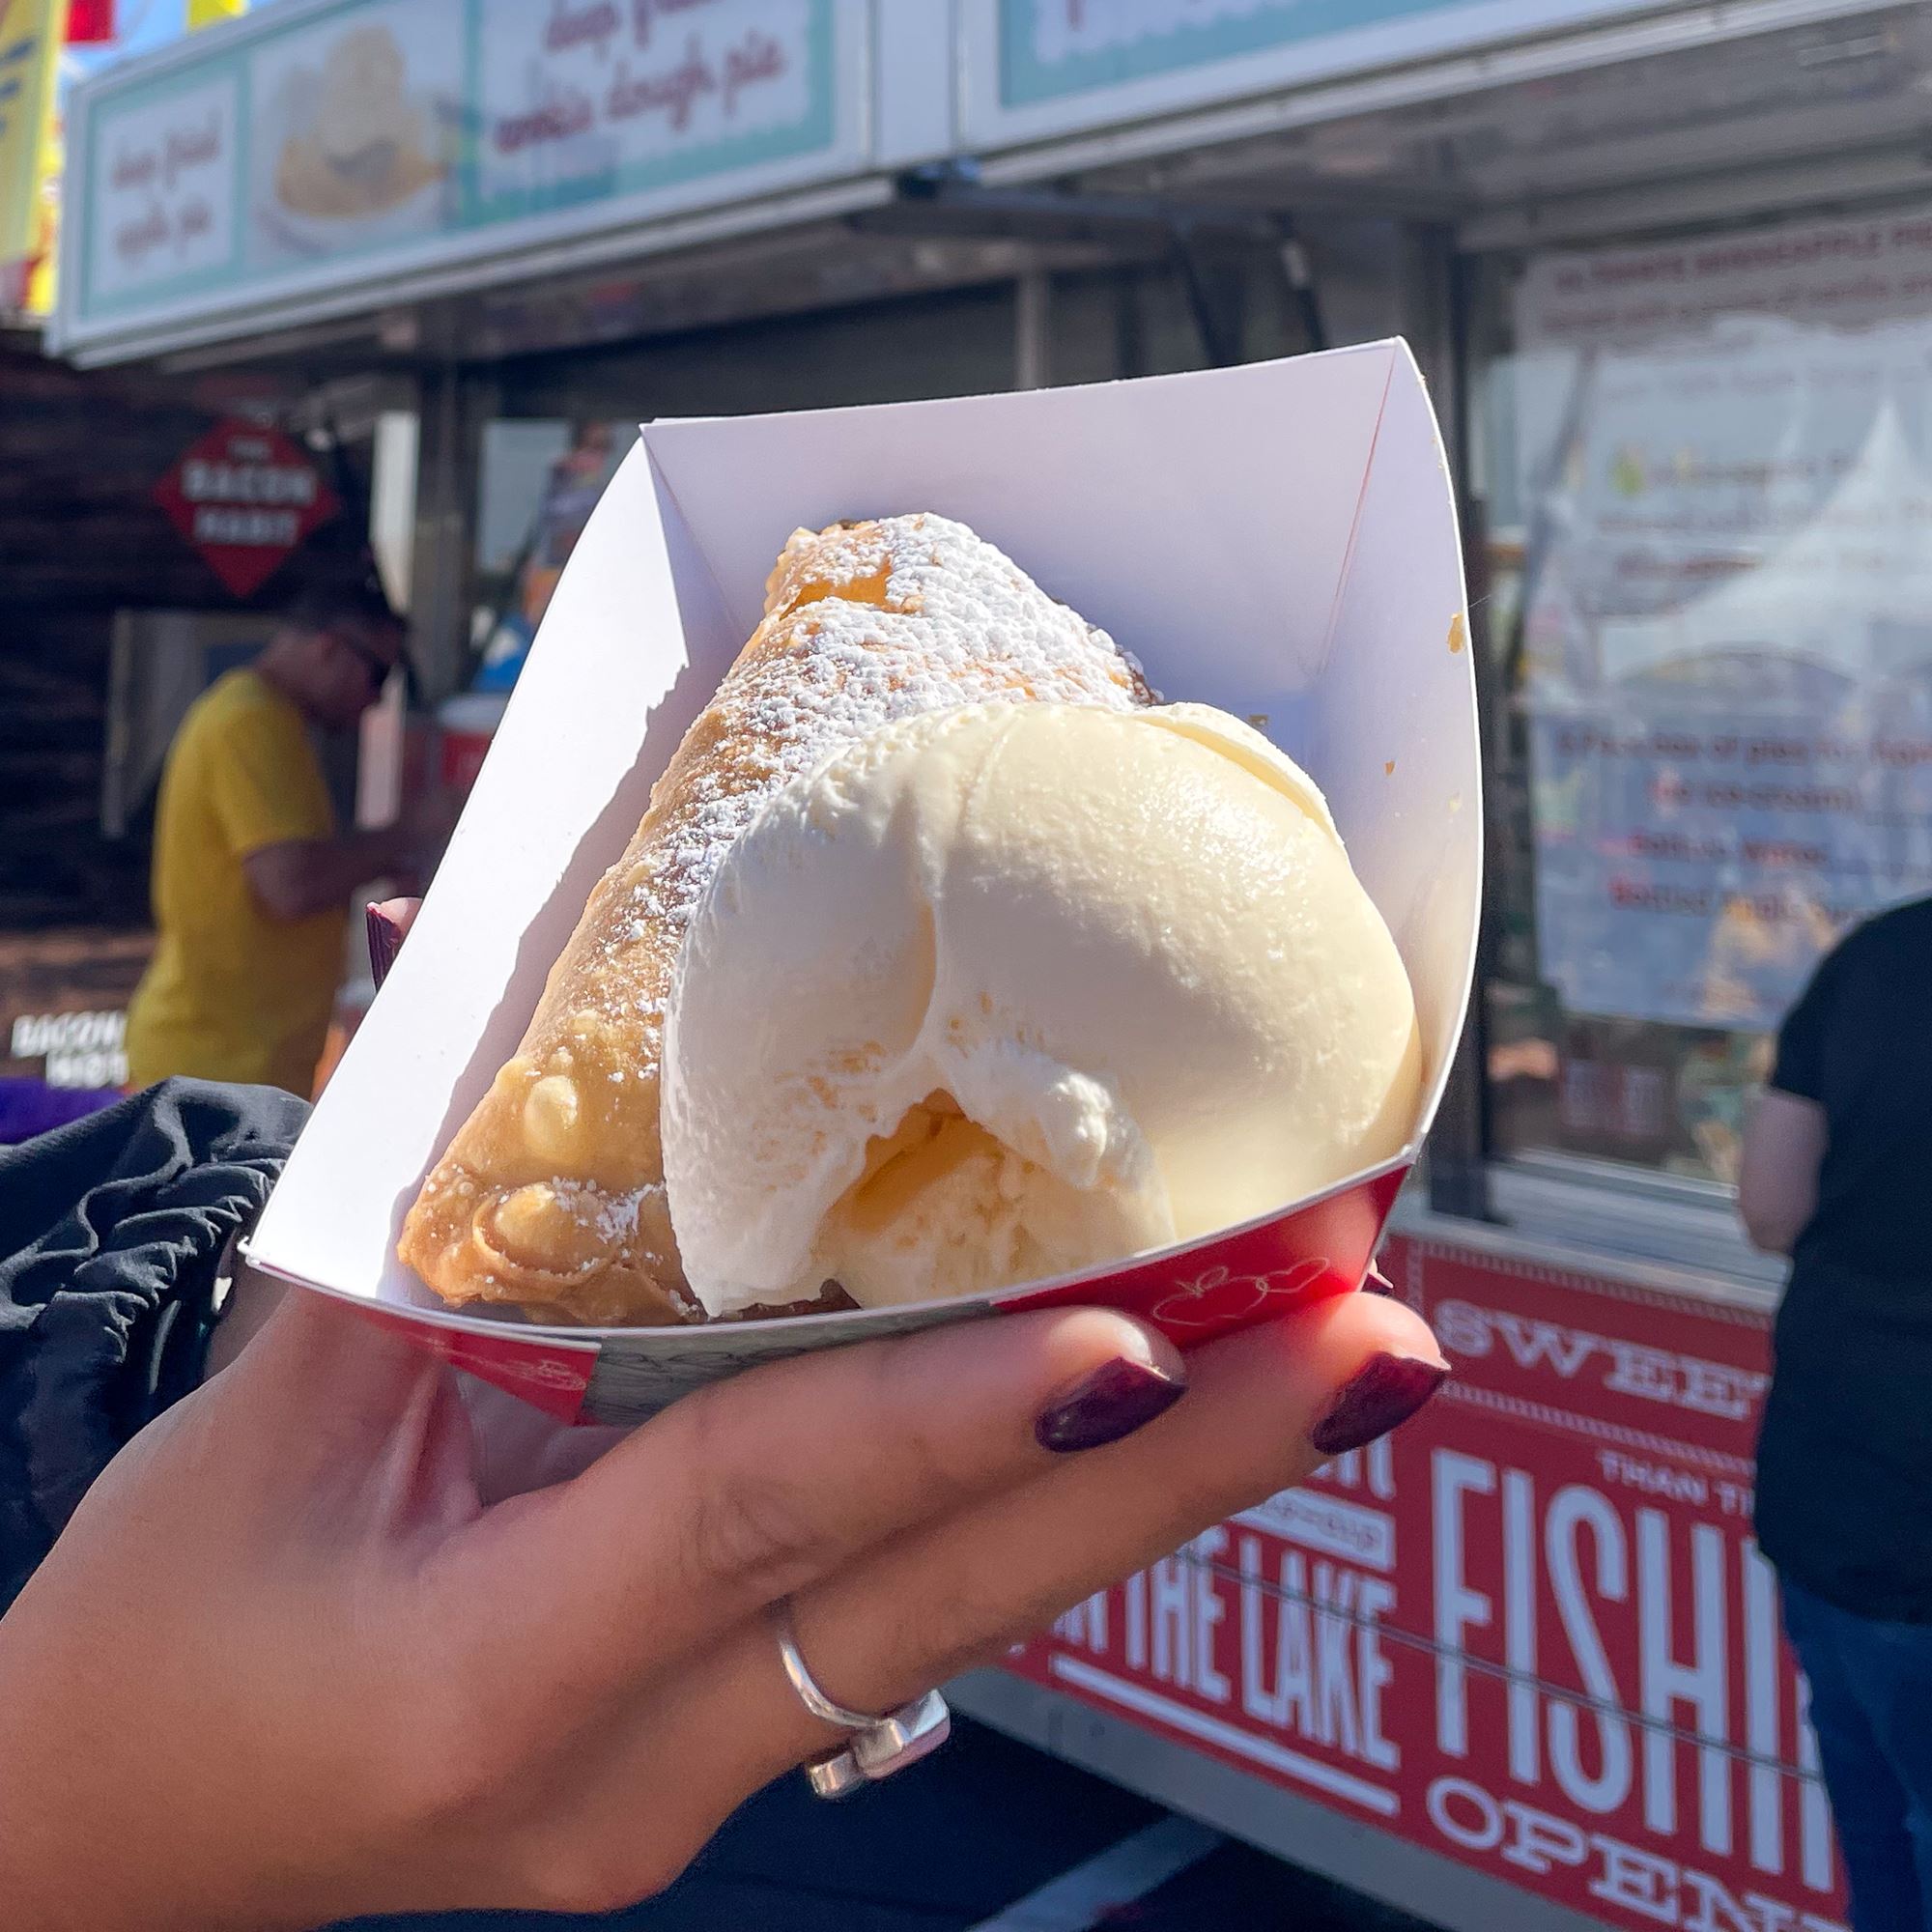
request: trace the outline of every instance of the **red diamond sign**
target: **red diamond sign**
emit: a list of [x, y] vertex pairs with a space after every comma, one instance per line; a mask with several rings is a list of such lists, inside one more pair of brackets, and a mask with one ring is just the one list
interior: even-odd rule
[[222, 421], [192, 444], [155, 488], [155, 499], [235, 596], [245, 597], [261, 586], [341, 506], [307, 452], [281, 431], [235, 418]]

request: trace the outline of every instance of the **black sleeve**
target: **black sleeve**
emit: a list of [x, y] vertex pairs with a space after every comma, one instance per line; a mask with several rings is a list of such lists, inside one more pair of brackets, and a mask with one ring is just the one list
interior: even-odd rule
[[1776, 1060], [1769, 1083], [1771, 1088], [1822, 1104], [1827, 1032], [1846, 970], [1846, 958], [1852, 940], [1842, 941], [1819, 965], [1807, 986], [1787, 1014], [1779, 1032]]
[[306, 1115], [306, 1104], [276, 1090], [174, 1080], [0, 1154], [0, 1610], [14, 1598], [101, 1468], [146, 1421], [194, 1385], [202, 1371], [217, 1268], [231, 1239], [258, 1213]]

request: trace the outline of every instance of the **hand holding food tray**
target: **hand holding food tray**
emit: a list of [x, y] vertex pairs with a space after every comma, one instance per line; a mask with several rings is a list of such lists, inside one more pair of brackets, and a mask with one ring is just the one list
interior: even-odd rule
[[[322, 1102], [251, 1244], [259, 1266], [383, 1312], [462, 1364], [565, 1413], [633, 1420], [695, 1384], [769, 1356], [1021, 1307], [1094, 1301], [1144, 1315], [1185, 1346], [1357, 1286], [1438, 1097], [1467, 997], [1481, 871], [1474, 697], [1454, 513], [1441, 445], [1418, 373], [1400, 343], [1277, 363], [1079, 389], [646, 427], [574, 554], [454, 843], [402, 958]], [[678, 917], [639, 919], [678, 882]], [[779, 729], [786, 702], [818, 723]]]

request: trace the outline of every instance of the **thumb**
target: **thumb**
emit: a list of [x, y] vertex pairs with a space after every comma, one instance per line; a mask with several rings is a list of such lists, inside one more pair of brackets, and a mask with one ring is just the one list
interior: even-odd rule
[[397, 897], [381, 902], [369, 902], [365, 909], [368, 949], [373, 981], [379, 988], [393, 965], [402, 944], [420, 908], [421, 900], [417, 897]]
[[317, 1468], [365, 1459], [370, 1445], [393, 1435], [405, 1416], [427, 1409], [449, 1372], [440, 1361], [396, 1328], [320, 1292], [303, 1289], [287, 1293], [259, 1334], [223, 1376], [233, 1380], [231, 1412], [256, 1417], [275, 1435], [274, 1461]]

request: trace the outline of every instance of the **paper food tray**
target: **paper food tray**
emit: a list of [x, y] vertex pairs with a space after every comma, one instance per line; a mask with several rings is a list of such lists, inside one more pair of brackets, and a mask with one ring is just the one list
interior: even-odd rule
[[[1413, 357], [1399, 340], [1240, 368], [1093, 386], [773, 416], [649, 424], [604, 496], [570, 561], [462, 820], [406, 947], [327, 1089], [247, 1247], [257, 1268], [357, 1303], [478, 1375], [567, 1417], [637, 1420], [695, 1385], [780, 1354], [1022, 1307], [1097, 1301], [1147, 1315], [1186, 1346], [1358, 1285], [1441, 1093], [1469, 993], [1478, 921], [1482, 819], [1473, 674], [1454, 501], [1439, 433]], [[794, 527], [919, 509], [961, 520], [1141, 660], [1165, 697], [1208, 702], [1257, 724], [1325, 790], [1357, 873], [1393, 930], [1416, 993], [1427, 1071], [1417, 1136], [1394, 1162], [1221, 1236], [1073, 1279], [972, 1301], [692, 1328], [573, 1330], [443, 1309], [394, 1255], [399, 1227], [422, 1179], [516, 1045], [597, 878], [629, 842], [654, 780], [758, 622], [771, 564]]]

